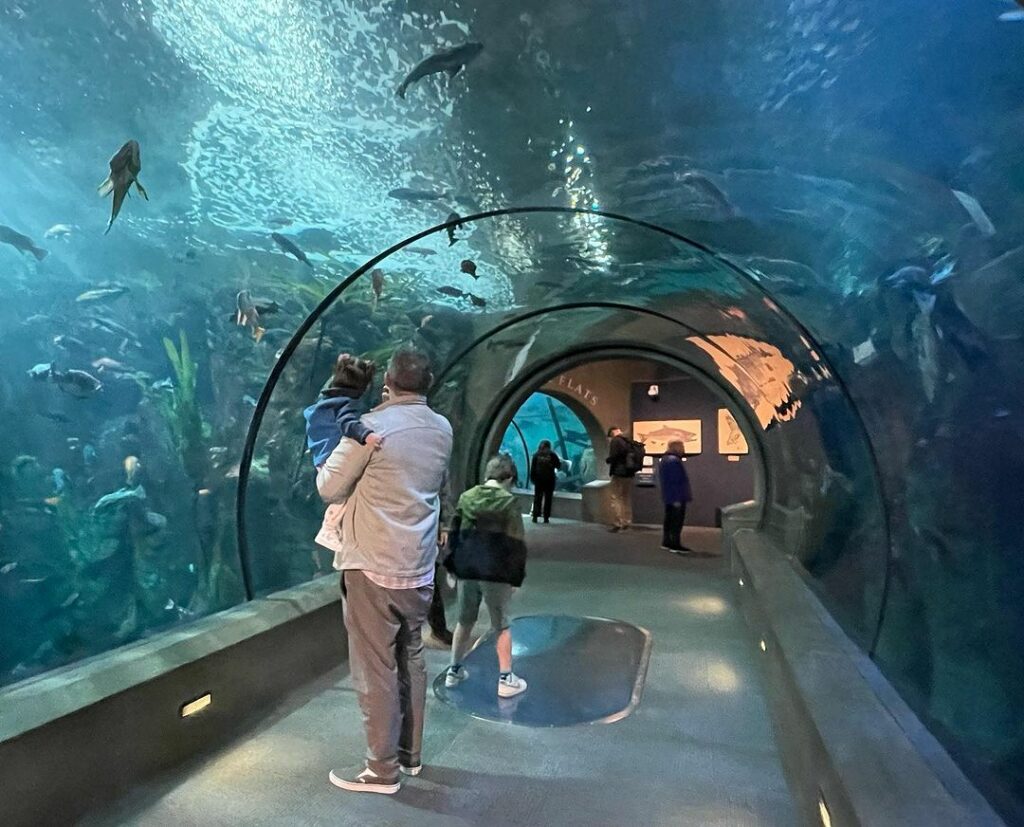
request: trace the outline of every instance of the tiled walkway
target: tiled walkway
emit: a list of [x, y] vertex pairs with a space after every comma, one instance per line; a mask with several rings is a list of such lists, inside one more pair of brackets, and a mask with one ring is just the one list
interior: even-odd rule
[[[424, 750], [425, 771], [393, 797], [342, 792], [327, 782], [330, 768], [359, 761], [364, 749], [359, 711], [345, 670], [301, 691], [252, 734], [193, 767], [138, 792], [106, 816], [89, 824], [186, 825], [442, 825], [547, 826], [562, 825], [795, 825], [796, 815], [783, 777], [758, 676], [756, 655], [733, 603], [731, 584], [720, 558], [680, 558], [658, 549], [657, 534], [638, 531], [614, 536], [597, 527], [565, 523], [532, 529], [528, 536], [531, 554], [527, 581], [515, 599], [513, 614], [561, 613], [621, 619], [646, 628], [653, 634], [653, 648], [642, 703], [621, 722], [539, 730], [474, 719], [430, 698]], [[683, 538], [691, 546], [707, 550], [717, 549], [717, 532], [696, 530]], [[445, 652], [429, 651], [428, 666], [432, 677], [444, 667]]]

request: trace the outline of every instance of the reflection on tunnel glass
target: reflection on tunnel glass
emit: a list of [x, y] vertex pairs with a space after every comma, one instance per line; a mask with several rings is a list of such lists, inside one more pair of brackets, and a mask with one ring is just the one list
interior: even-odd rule
[[[1021, 375], [1024, 305], [1018, 89], [1024, 86], [1020, 13], [1012, 3], [930, 4], [918, 16], [885, 2], [722, 4], [692, 17], [659, 13], [657, 4], [616, 4], [589, 18], [567, 3], [469, 4], [457, 11], [422, 3], [399, 15], [387, 4], [151, 0], [147, 3], [12, 0], [0, 7], [0, 156], [6, 200], [0, 211], [0, 415], [0, 609], [0, 683], [9, 684], [244, 601], [234, 514], [241, 445], [265, 380], [297, 327], [336, 285], [379, 250], [437, 223], [518, 202], [616, 211], [672, 229], [721, 254], [753, 280], [679, 238], [591, 213], [503, 215], [446, 228], [403, 247], [345, 289], [288, 359], [263, 417], [248, 477], [249, 558], [256, 592], [268, 592], [327, 572], [328, 560], [307, 542], [318, 516], [300, 409], [315, 399], [341, 350], [381, 362], [404, 339], [428, 348], [443, 374], [433, 398], [459, 428], [454, 474], [472, 484], [479, 438], [506, 393], [576, 346], [649, 346], [692, 361], [748, 402], [765, 458], [771, 528], [833, 613], [1004, 811], [1019, 819], [1024, 805], [1024, 615]], [[487, 47], [452, 76], [413, 69], [432, 53], [478, 39]], [[523, 450], [511, 437], [506, 447], [525, 472]]]

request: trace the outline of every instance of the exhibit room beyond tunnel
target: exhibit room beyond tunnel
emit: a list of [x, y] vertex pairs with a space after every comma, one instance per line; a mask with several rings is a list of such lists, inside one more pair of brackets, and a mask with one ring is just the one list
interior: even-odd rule
[[[0, 514], [0, 814], [3, 824], [581, 824], [1024, 825], [1024, 483], [1024, 167], [1021, 162], [1024, 7], [1012, 0], [781, 2], [338, 0], [9, 0], [0, 14]], [[502, 568], [464, 568], [483, 547]], [[321, 496], [341, 477], [348, 486], [328, 508]], [[367, 594], [391, 607], [370, 623]], [[474, 593], [486, 603], [473, 626]]]

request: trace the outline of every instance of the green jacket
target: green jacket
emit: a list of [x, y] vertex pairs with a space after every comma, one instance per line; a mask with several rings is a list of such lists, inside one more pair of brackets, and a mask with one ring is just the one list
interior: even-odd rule
[[490, 482], [468, 489], [459, 499], [449, 538], [451, 551], [444, 565], [459, 578], [521, 585], [525, 576], [526, 550], [522, 514], [517, 498], [496, 483]]

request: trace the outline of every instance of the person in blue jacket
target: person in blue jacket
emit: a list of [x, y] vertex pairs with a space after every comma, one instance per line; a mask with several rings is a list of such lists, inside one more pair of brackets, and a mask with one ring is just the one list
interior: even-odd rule
[[305, 409], [304, 414], [307, 424], [307, 443], [315, 468], [320, 469], [344, 437], [349, 437], [364, 445], [368, 444], [375, 448], [379, 447], [382, 439], [360, 421], [364, 410], [359, 401], [373, 380], [376, 366], [374, 362], [343, 353], [338, 356], [330, 386], [322, 392], [317, 402]]
[[685, 519], [687, 503], [693, 500], [688, 476], [682, 458], [685, 452], [684, 445], [681, 441], [673, 441], [668, 444], [666, 451], [659, 464], [659, 481], [665, 510], [662, 548], [678, 554], [691, 550], [681, 544], [681, 534]]

